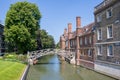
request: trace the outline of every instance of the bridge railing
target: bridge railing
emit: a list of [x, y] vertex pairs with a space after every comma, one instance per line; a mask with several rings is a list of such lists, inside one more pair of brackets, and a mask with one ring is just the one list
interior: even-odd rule
[[75, 52], [67, 51], [63, 50], [59, 50], [61, 51], [58, 51], [58, 55], [60, 55], [66, 58], [71, 59], [74, 57], [75, 57]]
[[31, 57], [39, 57], [44, 55], [53, 54], [57, 53], [59, 50], [60, 49], [44, 49], [40, 50], [32, 51], [30, 53], [28, 50], [28, 56]]

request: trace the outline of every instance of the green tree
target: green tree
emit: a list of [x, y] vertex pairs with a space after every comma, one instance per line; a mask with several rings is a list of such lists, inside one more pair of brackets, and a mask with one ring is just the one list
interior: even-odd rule
[[55, 46], [55, 44], [53, 36], [49, 35], [46, 31], [47, 30], [42, 29], [40, 32], [41, 38], [40, 36], [41, 40], [42, 46], [43, 49], [50, 48], [54, 48]]
[[8, 12], [7, 13], [5, 21], [5, 28], [4, 30], [5, 40], [8, 44], [12, 46], [17, 47], [18, 51], [21, 52], [26, 52], [27, 50], [31, 50], [36, 49], [37, 46], [35, 45], [37, 45], [36, 38], [37, 37], [35, 32], [39, 29], [40, 25], [39, 24], [41, 16], [40, 12], [37, 6], [36, 5], [25, 1], [26, 2], [18, 2], [14, 4], [12, 4]]
[[41, 35], [40, 36], [41, 32], [42, 31], [38, 30], [36, 31], [37, 39], [37, 50], [38, 50], [42, 49], [41, 38], [40, 39]]
[[55, 43], [54, 39], [52, 35], [48, 35], [48, 40], [49, 48], [55, 48]]
[[56, 45], [56, 48], [59, 49], [60, 47], [60, 43], [59, 41]]

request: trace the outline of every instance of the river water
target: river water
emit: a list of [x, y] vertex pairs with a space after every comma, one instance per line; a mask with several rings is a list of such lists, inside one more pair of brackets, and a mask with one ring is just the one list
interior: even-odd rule
[[57, 56], [58, 55], [48, 55], [50, 56], [45, 56], [40, 59], [37, 65], [34, 65], [30, 66], [30, 68], [28, 72], [27, 79], [25, 80], [117, 80], [110, 77], [103, 75], [88, 69], [82, 67], [69, 64], [68, 63], [63, 61], [61, 63], [59, 60]]

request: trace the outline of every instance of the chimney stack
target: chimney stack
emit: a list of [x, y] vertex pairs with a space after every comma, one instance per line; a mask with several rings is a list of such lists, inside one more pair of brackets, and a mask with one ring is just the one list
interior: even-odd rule
[[77, 16], [79, 17], [76, 17], [76, 26], [77, 28], [81, 28], [81, 17]]
[[64, 32], [65, 37], [67, 34], [67, 29], [65, 27]]
[[71, 33], [72, 31], [72, 23], [68, 23], [68, 33]]

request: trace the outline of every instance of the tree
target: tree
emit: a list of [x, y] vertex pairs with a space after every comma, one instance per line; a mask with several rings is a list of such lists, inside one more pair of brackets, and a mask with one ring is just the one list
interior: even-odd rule
[[60, 43], [59, 41], [56, 45], [56, 48], [59, 49], [60, 47]]
[[42, 29], [40, 32], [41, 38], [40, 36], [41, 40], [42, 46], [43, 49], [50, 48], [54, 48], [55, 46], [55, 44], [53, 36], [49, 35], [46, 31], [47, 30]]
[[54, 39], [52, 35], [48, 35], [48, 40], [49, 48], [55, 48], [55, 43]]
[[36, 49], [37, 46], [35, 45], [37, 45], [36, 38], [37, 37], [35, 32], [39, 29], [40, 25], [39, 24], [41, 16], [40, 12], [37, 6], [36, 5], [25, 1], [26, 2], [17, 2], [16, 4], [12, 4], [8, 12], [7, 13], [5, 21], [5, 28], [4, 30], [5, 40], [8, 44], [12, 46], [17, 47], [17, 48], [19, 51], [20, 52], [26, 52], [27, 50], [31, 50]]
[[39, 34], [41, 34], [40, 30], [38, 30], [36, 31], [37, 39], [37, 50], [38, 50], [42, 49], [41, 38], [40, 39], [41, 35]]

